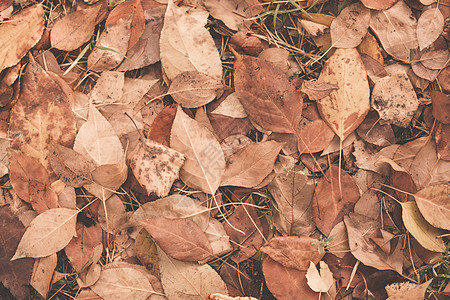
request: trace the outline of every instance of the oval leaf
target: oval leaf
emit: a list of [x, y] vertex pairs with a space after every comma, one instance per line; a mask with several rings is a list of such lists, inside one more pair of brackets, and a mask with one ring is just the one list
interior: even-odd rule
[[323, 120], [317, 119], [305, 126], [300, 132], [298, 139], [298, 150], [300, 154], [305, 153], [313, 153], [321, 151], [327, 147], [331, 142], [335, 135], [334, 133]]
[[419, 18], [417, 25], [417, 37], [420, 50], [422, 50], [432, 44], [439, 36], [443, 30], [445, 21], [443, 16], [439, 8], [435, 7], [424, 11]]
[[332, 45], [337, 48], [354, 48], [360, 44], [367, 32], [370, 20], [370, 10], [360, 3], [355, 3], [342, 10], [338, 17], [334, 19], [331, 25], [330, 30], [332, 42]]
[[420, 211], [424, 217], [431, 225], [448, 230], [450, 230], [450, 203], [449, 199], [450, 191], [448, 185], [439, 185], [435, 186], [429, 186], [421, 190], [414, 195], [417, 205]]

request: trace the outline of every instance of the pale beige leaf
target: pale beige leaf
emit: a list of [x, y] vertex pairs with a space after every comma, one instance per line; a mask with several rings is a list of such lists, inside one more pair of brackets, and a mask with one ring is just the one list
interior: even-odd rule
[[198, 71], [214, 78], [222, 78], [222, 66], [218, 51], [209, 32], [205, 27], [208, 16], [208, 12], [201, 9], [195, 9], [185, 6], [179, 6], [170, 0], [167, 7], [164, 24], [161, 34], [160, 43], [160, 51], [162, 68], [169, 81], [172, 81], [176, 76], [185, 71]]
[[370, 109], [370, 92], [365, 68], [359, 55], [356, 49], [352, 48], [348, 49], [337, 49], [327, 62], [324, 67], [318, 79], [332, 84], [337, 84], [339, 89], [332, 91], [330, 95], [318, 101], [317, 106], [322, 117], [332, 130], [343, 140], [359, 126]]
[[182, 262], [169, 257], [160, 249], [158, 249], [159, 263], [161, 275], [161, 281], [168, 299], [173, 300], [200, 300], [207, 299], [208, 295], [214, 293], [220, 293], [226, 295], [228, 295], [227, 287], [217, 272], [207, 264], [201, 265], [189, 262]]
[[444, 17], [441, 12], [438, 6], [425, 10], [421, 15], [417, 23], [417, 35], [418, 43], [420, 50], [422, 50], [432, 44], [439, 36], [442, 32], [444, 27]]
[[372, 93], [372, 107], [379, 112], [380, 118], [391, 124], [402, 127], [408, 127], [419, 105], [419, 101], [412, 85], [406, 73], [402, 72], [398, 72], [379, 79], [375, 84]]
[[431, 279], [421, 284], [415, 284], [411, 282], [406, 282], [394, 283], [386, 286], [385, 289], [388, 295], [387, 300], [421, 300], [425, 298], [425, 293], [428, 287], [432, 280]]
[[244, 108], [238, 98], [236, 93], [234, 92], [228, 96], [220, 103], [218, 107], [211, 112], [211, 114], [217, 114], [226, 116], [234, 118], [245, 118], [248, 116]]
[[121, 142], [115, 133], [113, 128], [110, 124], [92, 104], [89, 109], [89, 116], [87, 121], [79, 130], [76, 139], [75, 138], [74, 150], [91, 160], [98, 166], [109, 164], [115, 164], [124, 160], [124, 154]]
[[50, 288], [50, 284], [52, 279], [53, 273], [57, 265], [57, 257], [56, 253], [49, 256], [40, 258], [35, 260], [33, 272], [30, 284], [43, 298], [46, 298]]
[[216, 293], [209, 295], [209, 296], [208, 300], [257, 300], [256, 298], [252, 297], [232, 297], [217, 293]]
[[6, 22], [3, 22], [0, 26], [0, 71], [6, 68], [16, 65], [20, 60], [40, 39], [44, 29], [44, 10], [42, 4], [38, 4], [22, 10]]
[[126, 267], [122, 267], [120, 268], [114, 268], [102, 270], [100, 277], [96, 283], [90, 288], [96, 293], [106, 300], [132, 299], [135, 300], [146, 300], [155, 291], [146, 276], [141, 272], [132, 268]]
[[421, 190], [414, 195], [417, 205], [420, 211], [426, 220], [432, 225], [436, 227], [445, 229], [450, 231], [450, 193], [449, 186], [442, 184], [443, 185], [429, 186]]
[[310, 265], [306, 274], [307, 282], [309, 286], [313, 291], [318, 292], [322, 292], [326, 293], [330, 289], [334, 282], [333, 275], [330, 270], [328, 266], [324, 261], [320, 261], [320, 273], [317, 269], [314, 263], [310, 261]]
[[272, 171], [277, 156], [284, 144], [273, 141], [265, 141], [267, 142], [256, 143], [248, 145], [235, 154], [231, 155], [229, 159], [229, 163], [225, 170], [221, 183], [221, 186], [233, 185], [234, 186], [253, 187], [261, 183], [266, 176]]
[[[113, 195], [105, 201], [105, 205], [99, 205], [98, 210], [98, 220], [102, 229], [106, 232], [114, 234], [121, 230], [127, 221], [127, 216], [125, 206], [117, 195]], [[107, 212], [107, 217], [105, 216]]]
[[108, 104], [118, 102], [121, 98], [123, 93], [124, 79], [124, 73], [115, 71], [104, 71], [97, 80], [95, 85], [90, 94], [90, 99], [92, 103], [97, 104]]
[[11, 143], [9, 139], [1, 138], [0, 139], [0, 177], [2, 177], [9, 172], [8, 170], [9, 162], [9, 158], [8, 153], [10, 146]]
[[223, 153], [219, 143], [212, 133], [207, 128], [191, 118], [178, 106], [177, 113], [173, 122], [170, 139], [170, 144], [172, 148], [182, 153], [185, 157], [185, 162], [181, 170], [180, 175], [181, 180], [186, 184], [210, 194], [214, 194], [218, 188], [225, 168], [225, 161]]
[[210, 102], [222, 93], [225, 88], [218, 77], [213, 77], [198, 71], [186, 71], [178, 74], [176, 77], [172, 79], [168, 92], [172, 96], [175, 101], [184, 107], [189, 108], [193, 108], [202, 106]]
[[71, 240], [75, 233], [76, 217], [79, 211], [65, 208], [54, 208], [46, 211], [39, 215], [33, 220], [23, 236], [18, 246], [15, 254], [12, 260], [24, 257], [31, 257], [36, 258], [48, 256], [64, 248]]
[[371, 17], [370, 26], [380, 41], [385, 51], [396, 59], [407, 62], [410, 60], [410, 49], [416, 49], [418, 46], [417, 34], [416, 33], [417, 21], [408, 5], [402, 0], [400, 0], [389, 9], [373, 12]]
[[446, 248], [444, 242], [439, 236], [442, 235], [442, 232], [427, 222], [420, 212], [416, 203], [412, 201], [400, 203], [402, 207], [402, 217], [404, 224], [407, 229], [416, 240], [425, 248], [431, 251], [439, 252], [443, 252]]
[[342, 10], [338, 17], [335, 18], [331, 24], [330, 30], [332, 42], [332, 46], [339, 48], [354, 48], [360, 44], [367, 32], [370, 20], [370, 9], [366, 8], [362, 3], [355, 3], [348, 6]]
[[246, 0], [242, 1], [236, 0], [205, 0], [203, 2], [206, 7], [211, 15], [215, 18], [221, 20], [229, 28], [235, 31], [241, 29], [245, 19], [252, 17], [261, 12], [262, 12], [261, 8], [257, 5], [259, 3], [255, 0]]
[[146, 139], [137, 145], [133, 153], [129, 162], [129, 164], [136, 178], [139, 182], [146, 190], [148, 194], [153, 193], [160, 197], [164, 197], [167, 196], [173, 183], [178, 177], [180, 169], [184, 162], [184, 155], [177, 151], [155, 142], [151, 140]]

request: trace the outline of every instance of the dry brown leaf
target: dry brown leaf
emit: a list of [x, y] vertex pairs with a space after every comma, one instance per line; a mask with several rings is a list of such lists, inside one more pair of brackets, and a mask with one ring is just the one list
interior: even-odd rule
[[418, 46], [417, 34], [416, 33], [417, 21], [408, 5], [402, 0], [400, 0], [389, 9], [375, 12], [371, 16], [370, 26], [380, 41], [385, 51], [396, 59], [407, 62], [410, 62], [410, 49], [416, 49]]
[[439, 8], [435, 7], [436, 8], [431, 8], [424, 11], [419, 18], [417, 24], [417, 35], [418, 43], [420, 50], [422, 50], [431, 45], [439, 36], [442, 32], [444, 27], [444, 18]]
[[279, 143], [274, 141], [267, 141], [265, 142], [255, 143], [246, 146], [238, 152], [229, 157], [229, 163], [226, 168], [220, 184], [222, 186], [233, 185], [231, 186], [254, 187], [263, 181], [263, 180], [273, 169], [274, 164], [279, 152], [283, 146], [283, 143]]
[[106, 232], [111, 234], [115, 234], [119, 232], [125, 225], [127, 221], [127, 217], [126, 208], [121, 199], [116, 195], [114, 195], [105, 200], [104, 206], [100, 205], [98, 208], [98, 220], [102, 229]]
[[65, 208], [54, 208], [46, 211], [39, 215], [33, 220], [23, 236], [12, 259], [13, 260], [25, 257], [31, 257], [36, 258], [48, 256], [64, 248], [70, 241], [75, 234], [76, 217], [79, 211]]
[[245, 118], [248, 116], [243, 107], [236, 93], [234, 92], [226, 97], [212, 112], [211, 110], [211, 114], [217, 114], [226, 116], [234, 118]]
[[221, 0], [207, 0], [203, 2], [205, 6], [209, 12], [213, 17], [222, 21], [229, 28], [236, 31], [242, 30], [245, 20], [255, 16], [263, 11], [257, 4], [259, 3], [254, 0], [247, 0], [243, 1], [231, 0], [219, 1]]
[[274, 260], [287, 268], [294, 268], [300, 271], [307, 271], [311, 260], [316, 265], [324, 255], [319, 253], [316, 246], [313, 243], [317, 241], [316, 239], [304, 236], [297, 237], [293, 236], [286, 237], [273, 237], [268, 244], [260, 249], [260, 251], [268, 255]]
[[330, 30], [332, 42], [332, 46], [338, 48], [353, 48], [358, 46], [366, 35], [369, 26], [371, 13], [370, 9], [360, 3], [355, 3], [348, 6], [342, 10], [338, 17], [335, 18], [331, 24]]
[[368, 8], [378, 10], [384, 10], [389, 8], [399, 0], [385, 0], [381, 1], [377, 0], [362, 0], [364, 1], [360, 1]]
[[450, 193], [448, 185], [438, 185], [436, 186], [430, 186], [425, 188], [413, 195], [415, 199], [418, 207], [420, 211], [426, 220], [431, 224], [436, 227], [445, 229], [450, 231], [450, 222], [449, 218], [450, 214], [450, 206], [449, 195]]
[[377, 110], [381, 118], [387, 122], [402, 127], [408, 127], [419, 105], [419, 101], [412, 85], [406, 73], [402, 72], [398, 72], [387, 76], [380, 79], [376, 82], [372, 92], [372, 107]]
[[179, 261], [171, 258], [160, 249], [158, 249], [159, 260], [161, 275], [161, 282], [164, 288], [165, 293], [168, 299], [175, 300], [187, 300], [185, 299], [200, 300], [207, 299], [208, 295], [215, 293], [220, 293], [228, 296], [228, 291], [226, 285], [221, 278], [213, 268], [207, 264], [200, 265], [196, 263], [186, 262]]
[[378, 146], [385, 147], [395, 143], [395, 137], [392, 128], [389, 124], [381, 124], [378, 115], [375, 111], [369, 111], [367, 116], [357, 129], [356, 131], [359, 137], [360, 137], [367, 142]]
[[123, 94], [124, 80], [124, 73], [115, 71], [104, 71], [97, 80], [95, 86], [91, 91], [89, 96], [90, 100], [93, 104], [109, 104], [117, 102], [121, 99]]
[[333, 84], [337, 84], [338, 89], [331, 92], [330, 96], [323, 98], [317, 102], [318, 109], [323, 119], [334, 132], [343, 140], [361, 124], [370, 108], [370, 92], [367, 77], [363, 63], [356, 49], [337, 49], [327, 62], [324, 67], [318, 79]]
[[381, 51], [381, 47], [378, 43], [377, 39], [369, 32], [368, 32], [360, 44], [357, 48], [361, 56], [365, 55], [370, 57], [377, 62], [382, 66], [384, 65], [384, 60], [383, 55]]
[[194, 108], [202, 106], [210, 102], [222, 94], [225, 87], [222, 85], [220, 78], [212, 77], [204, 73], [197, 71], [186, 71], [178, 74], [172, 80], [168, 92], [178, 104], [186, 108]]
[[313, 153], [321, 151], [327, 147], [331, 142], [335, 134], [322, 119], [317, 119], [302, 128], [298, 137], [298, 150], [300, 154], [307, 153]]
[[90, 288], [96, 293], [106, 300], [126, 299], [145, 300], [155, 292], [151, 284], [147, 278], [142, 272], [130, 267], [118, 267], [109, 269], [102, 270], [100, 277], [96, 283]]
[[94, 7], [87, 9], [76, 11], [57, 20], [51, 30], [50, 39], [51, 44], [54, 48], [65, 51], [71, 51], [80, 47], [91, 38], [94, 31], [96, 18], [100, 10], [100, 6], [94, 6]]
[[148, 139], [146, 139], [137, 145], [130, 157], [129, 164], [136, 178], [139, 182], [146, 190], [148, 194], [154, 193], [159, 197], [163, 197], [167, 196], [173, 183], [178, 177], [180, 169], [184, 162], [184, 155], [177, 151]]
[[149, 139], [166, 146], [169, 146], [170, 142], [170, 135], [171, 129], [177, 110], [177, 105], [176, 104], [167, 106], [160, 112], [158, 114], [151, 125], [150, 130], [148, 133], [148, 139]]
[[9, 128], [9, 135], [13, 140], [11, 146], [14, 149], [18, 149], [31, 156], [36, 158], [46, 167], [51, 175], [53, 171], [48, 158], [49, 154], [49, 146], [51, 141], [67, 147], [71, 147], [75, 136], [75, 125], [73, 115], [70, 106], [72, 99], [67, 95], [59, 84], [55, 81], [33, 60], [28, 65], [22, 77], [20, 94], [18, 99], [11, 111], [11, 116]]
[[52, 254], [52, 255], [35, 260], [35, 263], [32, 277], [30, 281], [30, 284], [42, 297], [47, 298], [48, 293], [51, 286], [51, 282], [53, 274], [57, 265], [57, 257], [56, 253]]
[[339, 170], [338, 166], [332, 164], [329, 169], [319, 181], [315, 190], [315, 197], [312, 203], [314, 216], [314, 220], [317, 226], [324, 234], [328, 235], [335, 224], [341, 221], [344, 215], [352, 210], [353, 206], [358, 200], [360, 196], [358, 187], [351, 176], [347, 174], [345, 170]]
[[285, 133], [294, 133], [301, 118], [302, 102], [302, 96], [297, 92], [294, 84], [290, 82], [286, 73], [272, 63], [254, 57], [236, 54], [235, 69], [235, 80], [234, 80], [236, 92], [246, 112], [250, 117], [255, 122], [266, 130]]
[[81, 271], [82, 268], [86, 265], [90, 265], [93, 253], [95, 247], [102, 243], [102, 232], [101, 227], [97, 224], [87, 227], [80, 223], [76, 223], [76, 234], [77, 236], [73, 238], [65, 248], [64, 250], [71, 263], [72, 267], [77, 271]]
[[161, 33], [160, 44], [161, 65], [163, 70], [169, 81], [172, 81], [179, 74], [186, 71], [198, 71], [214, 78], [222, 78], [222, 66], [218, 51], [208, 30], [204, 27], [209, 15], [207, 11], [200, 9], [194, 9], [184, 6], [178, 6], [171, 0], [169, 0], [165, 16], [164, 26]]
[[42, 164], [36, 159], [20, 152], [12, 151], [10, 159], [10, 177], [11, 183], [18, 196], [23, 200], [31, 204], [36, 212], [39, 214], [49, 209], [58, 207], [58, 196], [50, 187], [49, 174]]
[[0, 71], [6, 68], [16, 65], [25, 55], [41, 38], [44, 28], [44, 10], [42, 4], [37, 4], [22, 10], [6, 22], [3, 22], [0, 26], [0, 30], [2, 33], [0, 39]]
[[219, 143], [212, 133], [205, 127], [185, 114], [179, 106], [172, 126], [170, 140], [170, 147], [182, 153], [185, 157], [185, 162], [181, 170], [180, 175], [181, 180], [186, 184], [210, 194], [214, 194], [218, 188], [225, 168], [225, 161], [223, 153]]
[[338, 89], [338, 86], [335, 84], [331, 84], [327, 82], [319, 81], [320, 80], [310, 81], [306, 80], [302, 82], [301, 91], [307, 94], [309, 99], [312, 100], [319, 100], [327, 96], [334, 90]]
[[189, 261], [193, 262], [197, 261], [201, 261], [209, 257], [213, 254], [211, 246], [206, 236], [199, 226], [190, 220], [181, 218], [173, 219], [162, 217], [154, 217], [140, 223], [148, 231], [155, 241], [169, 256], [182, 261]]
[[267, 186], [277, 205], [277, 209], [273, 211], [274, 215], [274, 224], [279, 231], [285, 235], [308, 235], [314, 230], [314, 226], [311, 202], [313, 201], [313, 197], [315, 186], [314, 180], [308, 177], [308, 173], [305, 168], [299, 165], [295, 165], [295, 159], [279, 155], [279, 161], [274, 165], [274, 170], [276, 175], [272, 182]]
[[410, 55], [411, 63], [411, 68], [415, 75], [423, 79], [430, 81], [434, 81], [436, 78], [439, 72], [438, 70], [433, 70], [425, 67], [420, 60], [421, 56], [420, 52], [417, 47], [417, 49], [411, 49]]
[[435, 133], [435, 137], [437, 152], [440, 158], [441, 159], [446, 160], [450, 160], [450, 126], [449, 124], [445, 124], [439, 123]]
[[448, 49], [440, 50], [432, 50], [428, 48], [421, 52], [420, 63], [426, 68], [433, 70], [439, 70], [445, 67], [448, 61], [449, 56], [449, 52]]
[[252, 297], [232, 297], [217, 293], [216, 293], [209, 295], [209, 296], [208, 300], [257, 300], [256, 298]]

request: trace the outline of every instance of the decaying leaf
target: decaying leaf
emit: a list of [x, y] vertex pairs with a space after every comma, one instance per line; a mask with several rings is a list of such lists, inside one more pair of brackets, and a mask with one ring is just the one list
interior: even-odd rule
[[225, 168], [225, 161], [222, 150], [219, 143], [213, 134], [207, 128], [191, 118], [178, 106], [177, 113], [173, 122], [170, 139], [170, 147], [182, 153], [185, 157], [185, 162], [180, 172], [180, 177], [182, 181], [188, 185], [210, 194], [214, 194], [218, 188]]
[[65, 248], [65, 252], [71, 263], [73, 267], [76, 271], [81, 271], [82, 268], [87, 266], [92, 263], [92, 259], [94, 248], [102, 243], [102, 232], [101, 228], [98, 224], [88, 227], [85, 226], [80, 223], [76, 223], [76, 231], [77, 237], [74, 237]]
[[222, 1], [218, 0], [205, 0], [204, 4], [211, 15], [211, 16], [224, 22], [227, 27], [233, 30], [239, 30], [242, 26], [245, 20], [246, 19], [254, 16], [263, 11], [257, 4], [258, 2], [254, 0], [247, 0], [243, 1], [229, 0]]
[[162, 217], [153, 217], [141, 223], [143, 226], [150, 234], [156, 242], [167, 254], [176, 259], [183, 261], [201, 261], [212, 255], [212, 248], [206, 236], [199, 226], [190, 220], [181, 218], [173, 219]]
[[40, 258], [35, 261], [33, 273], [30, 284], [42, 297], [47, 298], [48, 293], [51, 286], [51, 282], [53, 274], [57, 265], [57, 257], [56, 253], [49, 256]]
[[234, 92], [226, 97], [225, 100], [222, 101], [217, 108], [212, 111], [211, 114], [217, 114], [226, 116], [234, 118], [245, 118], [248, 116], [243, 107], [236, 93]]
[[370, 9], [366, 8], [362, 3], [355, 3], [348, 6], [342, 10], [338, 17], [335, 18], [331, 24], [330, 30], [332, 42], [332, 46], [339, 48], [354, 48], [360, 44], [367, 32], [370, 20]]
[[439, 8], [435, 7], [436, 8], [431, 8], [424, 11], [419, 18], [417, 25], [417, 35], [418, 43], [420, 50], [422, 50], [432, 44], [439, 36], [441, 34], [444, 27], [444, 18]]
[[124, 81], [124, 72], [112, 71], [104, 71], [97, 80], [95, 86], [91, 91], [89, 97], [93, 104], [109, 104], [119, 102], [122, 97], [123, 93]]
[[318, 101], [317, 104], [318, 109], [323, 119], [334, 132], [343, 140], [359, 126], [370, 109], [370, 92], [366, 72], [361, 59], [356, 49], [352, 48], [348, 49], [337, 49], [327, 62], [324, 67], [318, 79], [333, 84], [337, 84], [339, 89], [332, 91], [330, 95]]
[[12, 259], [13, 260], [25, 257], [31, 257], [36, 258], [48, 256], [64, 248], [70, 241], [75, 234], [76, 217], [79, 211], [65, 208], [54, 208], [46, 211], [39, 215], [33, 220], [23, 236]]
[[105, 204], [98, 207], [98, 220], [101, 227], [104, 231], [111, 234], [115, 234], [119, 232], [125, 225], [127, 221], [127, 217], [125, 205], [122, 202], [118, 195], [114, 195], [105, 200]]
[[318, 292], [328, 292], [328, 291], [334, 283], [333, 274], [326, 263], [320, 260], [320, 273], [317, 269], [314, 263], [311, 261], [308, 270], [306, 274], [307, 282], [309, 286], [313, 291]]
[[6, 68], [16, 65], [20, 60], [40, 39], [44, 29], [44, 10], [42, 4], [37, 4], [22, 10], [11, 18], [8, 22], [3, 22], [0, 26], [0, 32], [2, 32], [0, 39], [0, 71]]
[[427, 288], [430, 284], [432, 280], [428, 280], [428, 281], [421, 284], [416, 284], [409, 282], [394, 283], [386, 286], [385, 288], [388, 296], [387, 300], [420, 300], [424, 299]]
[[317, 80], [313, 81], [309, 81], [305, 80], [302, 84], [301, 91], [307, 94], [309, 99], [312, 100], [319, 100], [327, 96], [334, 90], [338, 89], [338, 86], [336, 84], [332, 84], [325, 82]]
[[414, 195], [415, 200], [418, 207], [420, 211], [426, 220], [432, 225], [436, 227], [445, 229], [450, 231], [450, 222], [449, 218], [450, 214], [450, 206], [449, 197], [450, 193], [448, 185], [438, 185], [436, 186], [429, 186], [421, 190]]
[[383, 10], [387, 9], [399, 0], [381, 0], [383, 1], [377, 0], [364, 0], [362, 1], [361, 1], [367, 8], [379, 10]]
[[334, 137], [334, 133], [323, 120], [317, 119], [302, 128], [298, 137], [298, 150], [300, 154], [307, 153], [313, 153], [321, 151], [327, 147], [331, 142]]
[[167, 196], [173, 183], [178, 177], [180, 169], [184, 162], [184, 155], [177, 151], [148, 139], [146, 139], [137, 145], [130, 157], [129, 164], [136, 178], [139, 182], [146, 190], [148, 194], [154, 193], [160, 197], [164, 197]]

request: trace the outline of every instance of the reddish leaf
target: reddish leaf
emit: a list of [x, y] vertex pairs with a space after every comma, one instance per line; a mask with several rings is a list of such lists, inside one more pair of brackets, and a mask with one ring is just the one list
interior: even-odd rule
[[328, 235], [335, 224], [342, 221], [344, 214], [349, 213], [360, 196], [358, 187], [351, 176], [346, 173], [347, 172], [334, 165], [331, 165], [329, 169], [319, 181], [315, 191], [315, 198], [313, 201], [313, 207], [314, 219], [317, 226], [324, 234]]
[[156, 217], [140, 222], [150, 234], [163, 251], [173, 258], [183, 261], [200, 261], [212, 256], [212, 248], [205, 234], [196, 223], [190, 220], [181, 218], [173, 219], [162, 217]]
[[177, 105], [166, 106], [161, 112], [160, 111], [151, 125], [150, 130], [148, 134], [148, 138], [165, 146], [169, 146], [170, 142], [170, 135], [172, 124], [176, 114], [177, 110]]
[[437, 151], [440, 156], [441, 159], [446, 160], [450, 160], [450, 124], [444, 124], [440, 123], [437, 127], [435, 134], [436, 145]]
[[248, 115], [258, 124], [266, 130], [285, 133], [294, 133], [301, 118], [302, 98], [296, 90], [295, 86], [289, 80], [285, 72], [270, 63], [258, 58], [236, 54], [235, 71], [235, 88], [238, 96]]
[[430, 92], [430, 94], [432, 102], [432, 106], [433, 108], [432, 112], [435, 119], [445, 124], [449, 124], [450, 122], [450, 96], [441, 92], [434, 90]]
[[327, 125], [323, 120], [317, 119], [304, 127], [300, 132], [298, 139], [298, 150], [300, 154], [305, 153], [313, 153], [321, 151], [329, 145], [335, 134]]
[[399, 0], [362, 0], [361, 2], [368, 8], [378, 10], [383, 10], [387, 9], [397, 2]]
[[77, 236], [73, 238], [65, 248], [65, 252], [75, 270], [79, 271], [85, 266], [91, 264], [90, 258], [92, 258], [94, 247], [95, 247], [102, 243], [102, 231], [100, 225], [97, 223], [96, 225], [88, 227], [85, 226], [80, 223], [77, 223], [76, 228]]

